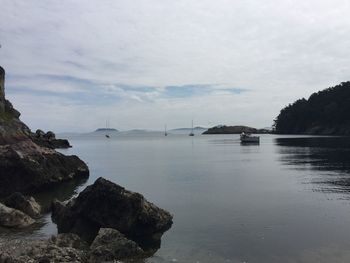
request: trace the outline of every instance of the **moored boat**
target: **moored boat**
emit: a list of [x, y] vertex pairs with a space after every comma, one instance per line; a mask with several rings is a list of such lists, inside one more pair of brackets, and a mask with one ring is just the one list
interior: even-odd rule
[[242, 143], [259, 143], [260, 141], [260, 137], [258, 136], [252, 136], [251, 134], [247, 134], [243, 132], [242, 132], [240, 136], [240, 139]]

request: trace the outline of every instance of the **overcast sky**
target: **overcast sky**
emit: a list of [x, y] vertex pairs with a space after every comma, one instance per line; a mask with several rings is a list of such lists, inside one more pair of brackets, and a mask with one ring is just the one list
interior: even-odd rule
[[258, 127], [270, 126], [282, 107], [298, 98], [307, 97], [314, 92], [350, 79], [350, 0], [342, 0], [165, 0], [56, 0], [34, 1], [20, 0], [1, 0], [0, 31], [0, 63], [6, 70], [6, 95], [22, 113], [22, 119], [33, 129], [40, 128], [58, 131], [88, 131], [104, 126], [107, 119], [113, 127], [124, 130], [137, 128], [162, 129], [165, 123], [171, 128], [190, 126], [192, 118], [195, 124], [208, 127], [220, 124], [236, 125], [240, 124]]

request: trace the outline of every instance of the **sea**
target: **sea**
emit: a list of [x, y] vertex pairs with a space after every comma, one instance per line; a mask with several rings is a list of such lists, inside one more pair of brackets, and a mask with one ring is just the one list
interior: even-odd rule
[[[189, 263], [210, 262], [257, 263], [350, 262], [350, 137], [333, 137], [260, 135], [260, 144], [241, 144], [238, 135], [198, 135], [194, 136], [143, 132], [128, 134], [112, 134], [109, 139], [102, 135], [70, 135], [68, 139], [73, 147], [65, 150], [59, 150], [65, 154], [78, 156], [88, 164], [90, 171], [89, 179], [74, 183], [69, 183], [49, 193], [58, 199], [66, 200], [77, 194], [101, 176], [131, 190], [143, 194], [147, 200], [169, 211], [174, 217], [172, 228], [163, 235], [160, 249], [154, 255], [142, 262], [184, 262]], [[33, 236], [48, 236], [57, 233], [56, 225], [51, 222], [50, 213], [44, 217], [41, 225], [27, 234]], [[36, 196], [41, 201], [49, 200], [46, 194]]]

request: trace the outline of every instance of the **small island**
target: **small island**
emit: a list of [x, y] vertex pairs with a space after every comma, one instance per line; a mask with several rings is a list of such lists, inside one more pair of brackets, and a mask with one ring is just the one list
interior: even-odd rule
[[119, 132], [119, 130], [112, 128], [99, 128], [94, 131], [96, 132]]
[[233, 126], [220, 125], [213, 127], [208, 129], [208, 130], [202, 133], [206, 135], [209, 134], [239, 134], [243, 132], [246, 133], [269, 133], [270, 131], [266, 129], [258, 129], [246, 126]]

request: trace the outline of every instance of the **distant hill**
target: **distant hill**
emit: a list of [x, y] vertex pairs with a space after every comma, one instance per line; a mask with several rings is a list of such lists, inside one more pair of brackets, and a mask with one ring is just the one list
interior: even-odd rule
[[[188, 134], [190, 133], [192, 129], [190, 128], [178, 128], [176, 129], [172, 129], [168, 131], [168, 133], [175, 134]], [[206, 128], [205, 128], [197, 126], [198, 127], [194, 127], [193, 130], [194, 134], [201, 134], [208, 129]]]
[[96, 132], [118, 132], [118, 130], [113, 128], [99, 128], [94, 131]]
[[99, 128], [94, 132], [118, 132], [118, 130], [117, 129], [109, 128]]
[[239, 134], [243, 132], [248, 133], [268, 133], [269, 131], [265, 129], [258, 129], [246, 126], [232, 126], [221, 125], [217, 126], [210, 128], [202, 134]]
[[274, 128], [275, 132], [281, 134], [307, 134], [330, 135], [350, 135], [350, 82], [344, 82], [339, 85], [314, 93], [307, 99], [300, 99], [282, 109], [275, 121]]

